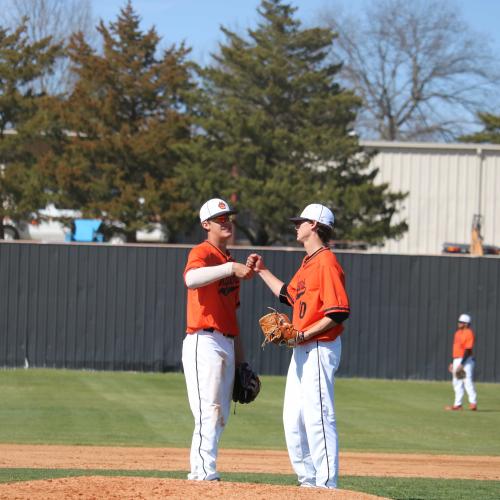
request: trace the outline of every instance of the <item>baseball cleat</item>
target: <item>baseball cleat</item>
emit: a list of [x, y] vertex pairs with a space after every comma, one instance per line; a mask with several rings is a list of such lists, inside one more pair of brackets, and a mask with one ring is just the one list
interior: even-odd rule
[[445, 406], [445, 410], [453, 411], [457, 411], [462, 409], [462, 406], [460, 405], [455, 405], [451, 406]]
[[472, 411], [477, 411], [477, 405], [476, 403], [472, 403], [470, 404], [469, 405], [469, 409]]

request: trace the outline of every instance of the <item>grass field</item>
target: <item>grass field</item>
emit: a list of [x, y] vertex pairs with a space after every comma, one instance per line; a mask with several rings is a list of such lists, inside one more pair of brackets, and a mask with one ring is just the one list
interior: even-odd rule
[[[188, 407], [183, 376], [179, 374], [156, 374], [31, 369], [29, 370], [0, 370], [0, 443], [189, 447], [192, 429], [192, 418]], [[443, 412], [443, 406], [452, 401], [451, 383], [354, 379], [338, 379], [336, 389], [336, 404], [341, 450], [414, 453], [500, 455], [500, 384], [477, 384], [479, 412]], [[284, 377], [263, 377], [263, 391], [252, 405], [238, 405], [223, 436], [221, 446], [228, 448], [285, 449], [281, 417]], [[500, 481], [461, 481], [421, 479], [341, 477], [339, 487], [372, 493], [394, 498], [485, 498], [500, 498]], [[88, 474], [90, 471], [0, 469], [0, 482]], [[295, 484], [295, 477], [231, 474], [225, 474], [226, 479], [284, 484]], [[127, 471], [127, 475], [154, 475], [158, 477], [185, 477], [185, 472], [173, 473], [154, 471]], [[102, 475], [116, 473], [120, 471], [92, 471]]]

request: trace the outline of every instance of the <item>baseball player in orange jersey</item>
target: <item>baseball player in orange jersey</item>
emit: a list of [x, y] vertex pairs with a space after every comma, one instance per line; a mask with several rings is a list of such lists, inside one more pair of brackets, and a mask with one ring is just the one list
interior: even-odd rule
[[232, 223], [230, 217], [234, 212], [223, 199], [211, 199], [200, 208], [200, 222], [207, 234], [207, 240], [190, 250], [184, 273], [185, 282], [188, 288], [187, 297], [187, 334], [183, 342], [182, 360], [190, 406], [195, 422], [190, 455], [190, 472], [187, 479], [196, 480], [220, 480], [216, 465], [219, 439], [229, 416], [235, 370], [235, 365], [244, 361], [243, 351], [239, 339], [239, 330], [236, 313], [239, 302], [240, 279], [249, 279], [254, 272], [245, 265], [234, 261], [227, 250], [226, 245], [232, 234]]
[[[475, 361], [472, 355], [475, 341], [475, 335], [473, 331], [470, 327], [471, 322], [471, 318], [469, 314], [461, 314], [458, 320], [458, 328], [454, 334], [453, 351], [453, 359], [448, 368], [453, 375], [452, 382], [455, 395], [454, 405], [450, 406], [446, 406], [445, 409], [454, 411], [462, 409], [462, 403], [464, 392], [467, 392], [469, 403], [469, 409], [473, 411], [477, 411], [477, 397], [473, 379]], [[461, 379], [457, 378], [456, 373], [462, 366], [465, 371], [465, 378]]]
[[297, 234], [297, 241], [302, 243], [307, 254], [291, 282], [286, 285], [267, 269], [260, 254], [251, 254], [246, 262], [263, 280], [280, 301], [293, 307], [293, 326], [300, 332], [294, 349], [287, 376], [283, 414], [284, 429], [289, 456], [301, 486], [312, 487], [336, 488], [338, 475], [338, 444], [334, 403], [334, 374], [338, 368], [341, 356], [341, 334], [343, 330], [342, 322], [348, 318], [350, 311], [349, 303], [344, 284], [344, 273], [335, 256], [328, 247], [334, 225], [334, 214], [326, 207], [319, 204], [311, 204], [306, 207], [299, 217], [292, 218]]

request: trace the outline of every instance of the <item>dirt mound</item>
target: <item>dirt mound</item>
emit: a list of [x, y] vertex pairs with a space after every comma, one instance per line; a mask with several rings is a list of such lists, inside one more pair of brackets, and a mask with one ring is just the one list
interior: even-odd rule
[[43, 480], [0, 485], [0, 498], [6, 498], [19, 500], [64, 499], [76, 499], [83, 500], [104, 498], [108, 500], [169, 499], [195, 500], [204, 499], [236, 499], [240, 500], [255, 499], [269, 500], [286, 498], [288, 500], [314, 499], [365, 500], [382, 498], [371, 495], [343, 490], [329, 490], [270, 485], [224, 482], [195, 482], [184, 480], [145, 478], [115, 477], [92, 477], [77, 477], [52, 480]]

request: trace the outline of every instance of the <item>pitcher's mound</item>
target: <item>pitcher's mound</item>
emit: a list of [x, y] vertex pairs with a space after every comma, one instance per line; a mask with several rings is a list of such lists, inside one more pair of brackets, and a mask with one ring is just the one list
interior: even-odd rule
[[0, 485], [0, 498], [13, 498], [17, 500], [64, 499], [77, 499], [81, 500], [94, 499], [124, 500], [151, 499], [161, 499], [166, 498], [183, 500], [216, 499], [224, 498], [241, 500], [256, 499], [268, 500], [285, 498], [289, 500], [302, 499], [324, 499], [328, 498], [345, 500], [356, 499], [364, 500], [382, 498], [372, 495], [345, 490], [327, 490], [289, 486], [264, 485], [258, 484], [227, 482], [196, 482], [183, 480], [148, 478], [114, 477], [92, 476], [90, 477], [77, 477], [12, 483]]

